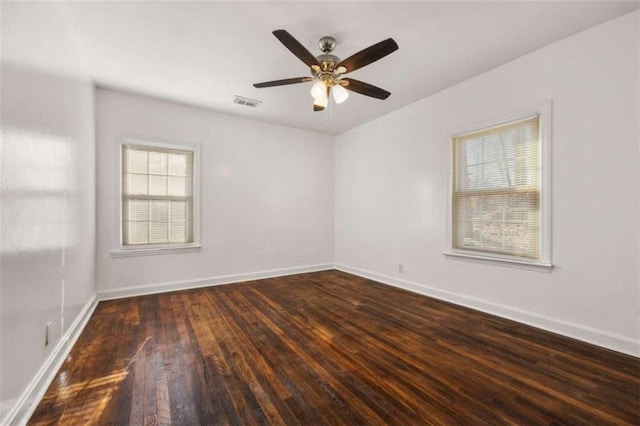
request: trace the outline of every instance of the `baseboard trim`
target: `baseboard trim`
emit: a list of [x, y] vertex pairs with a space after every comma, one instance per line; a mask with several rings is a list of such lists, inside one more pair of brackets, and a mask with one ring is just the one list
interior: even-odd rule
[[329, 263], [325, 264], [309, 265], [260, 271], [245, 273], [203, 278], [191, 280], [177, 281], [125, 288], [116, 290], [98, 291], [98, 300], [110, 300], [122, 298], [161, 293], [182, 290], [235, 283], [290, 275], [334, 269], [334, 264]]
[[97, 295], [94, 294], [85, 305], [68, 330], [62, 337], [47, 359], [23, 393], [13, 404], [7, 413], [5, 418], [0, 420], [0, 424], [15, 425], [26, 425], [26, 424], [36, 408], [70, 351], [91, 317], [98, 303]]
[[335, 269], [382, 283], [512, 320], [636, 357], [640, 357], [640, 341], [597, 329], [472, 297], [435, 288], [422, 284], [341, 264], [318, 264], [198, 279], [194, 280], [178, 281], [101, 292], [91, 297], [26, 389], [14, 403], [0, 423], [22, 425], [26, 424], [93, 313], [99, 301], [180, 290], [226, 284], [312, 272]]
[[336, 264], [335, 269], [365, 278], [427, 296], [519, 322], [538, 328], [636, 357], [640, 357], [640, 341], [605, 331], [527, 311], [448, 291], [435, 288], [422, 284], [341, 264]]

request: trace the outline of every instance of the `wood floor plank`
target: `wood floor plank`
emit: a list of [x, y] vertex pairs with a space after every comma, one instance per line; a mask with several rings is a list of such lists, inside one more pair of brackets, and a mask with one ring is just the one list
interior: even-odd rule
[[394, 424], [402, 425], [499, 424], [640, 424], [640, 363], [639, 359], [452, 304], [421, 296], [335, 270], [101, 302], [28, 423], [36, 425], [67, 424], [223, 425]]

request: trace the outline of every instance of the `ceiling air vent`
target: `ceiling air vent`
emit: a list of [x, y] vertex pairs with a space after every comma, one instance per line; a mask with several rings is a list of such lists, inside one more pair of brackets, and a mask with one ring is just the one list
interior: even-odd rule
[[236, 104], [243, 105], [249, 107], [255, 108], [259, 106], [262, 102], [261, 101], [248, 98], [236, 95], [235, 96], [233, 102]]

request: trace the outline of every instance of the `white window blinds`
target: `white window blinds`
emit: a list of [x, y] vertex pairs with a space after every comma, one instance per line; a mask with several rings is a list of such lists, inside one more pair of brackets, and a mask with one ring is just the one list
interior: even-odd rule
[[185, 244], [193, 242], [193, 152], [144, 146], [122, 145], [122, 241], [124, 246], [139, 245]]
[[452, 243], [452, 248], [534, 259], [540, 259], [540, 135], [539, 116], [529, 118], [462, 135], [453, 139]]

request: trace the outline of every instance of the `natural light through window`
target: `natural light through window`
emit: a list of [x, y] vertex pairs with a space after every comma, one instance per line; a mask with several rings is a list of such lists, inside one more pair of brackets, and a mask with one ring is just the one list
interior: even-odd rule
[[523, 119], [453, 137], [453, 177], [451, 210], [452, 214], [452, 249], [493, 255], [508, 256], [536, 261], [541, 260], [541, 203], [540, 118], [538, 114]]
[[122, 150], [122, 246], [135, 246], [176, 245], [194, 242], [193, 223], [193, 183], [194, 155], [193, 151], [124, 144]]

